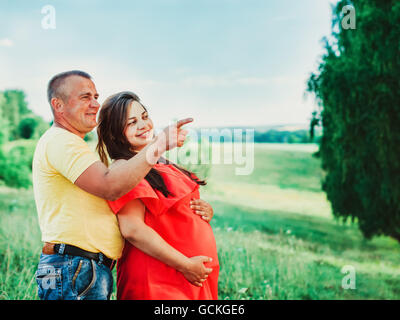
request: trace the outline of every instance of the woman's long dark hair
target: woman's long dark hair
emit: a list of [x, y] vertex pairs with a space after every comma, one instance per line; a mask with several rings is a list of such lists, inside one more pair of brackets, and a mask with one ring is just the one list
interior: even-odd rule
[[[136, 94], [128, 91], [124, 91], [113, 95], [107, 98], [103, 104], [99, 116], [99, 121], [97, 129], [98, 141], [96, 149], [102, 162], [107, 166], [109, 165], [108, 156], [113, 160], [122, 159], [129, 159], [138, 153], [131, 150], [131, 145], [125, 136], [124, 131], [127, 121], [129, 107], [133, 101], [141, 102], [139, 98]], [[166, 197], [173, 194], [167, 188], [161, 174], [153, 167], [145, 177], [151, 187], [160, 191]], [[197, 178], [193, 173], [165, 159], [165, 164], [171, 164], [181, 171], [199, 185], [205, 185], [206, 182]]]

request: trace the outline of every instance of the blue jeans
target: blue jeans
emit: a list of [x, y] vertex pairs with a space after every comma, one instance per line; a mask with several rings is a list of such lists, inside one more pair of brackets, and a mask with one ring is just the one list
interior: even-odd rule
[[76, 256], [53, 254], [51, 255], [41, 254], [39, 264], [36, 273], [36, 279], [38, 287], [38, 295], [40, 299], [45, 300], [109, 300], [113, 289], [113, 279], [111, 271], [104, 265], [94, 260]]

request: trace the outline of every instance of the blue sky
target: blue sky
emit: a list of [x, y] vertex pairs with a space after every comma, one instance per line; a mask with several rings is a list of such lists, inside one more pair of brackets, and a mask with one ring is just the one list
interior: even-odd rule
[[[102, 102], [109, 95], [122, 90], [135, 91], [148, 108], [156, 126], [166, 125], [173, 119], [190, 116], [195, 118], [195, 126], [228, 126], [307, 123], [315, 104], [312, 97], [304, 99], [305, 83], [311, 71], [316, 70], [318, 60], [323, 52], [321, 38], [330, 34], [331, 26], [331, 1], [325, 0], [205, 0], [77, 1], [73, 0], [55, 1], [0, 1], [0, 90], [15, 88], [23, 89], [26, 93], [30, 108], [46, 119], [51, 119], [51, 112], [46, 100], [46, 85], [51, 76], [59, 72], [74, 69], [80, 69], [92, 74]], [[40, 12], [46, 4], [55, 7], [56, 29], [42, 29], [42, 21], [45, 15]]]

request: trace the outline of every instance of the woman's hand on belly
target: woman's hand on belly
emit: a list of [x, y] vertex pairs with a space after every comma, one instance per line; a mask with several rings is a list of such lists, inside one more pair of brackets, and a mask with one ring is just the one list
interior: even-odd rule
[[213, 269], [205, 267], [204, 263], [212, 261], [212, 258], [204, 256], [193, 256], [195, 257], [188, 258], [187, 262], [183, 268], [179, 270], [190, 283], [198, 287], [202, 287], [202, 282], [204, 282]]
[[214, 213], [213, 210], [212, 206], [207, 202], [201, 199], [192, 199], [190, 203], [190, 206], [194, 213], [199, 215], [203, 218], [202, 219], [208, 222], [212, 219]]

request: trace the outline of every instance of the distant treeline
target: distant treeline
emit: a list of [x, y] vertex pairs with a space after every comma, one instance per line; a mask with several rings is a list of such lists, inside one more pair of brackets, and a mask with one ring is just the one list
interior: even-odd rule
[[317, 135], [312, 139], [311, 139], [309, 130], [302, 129], [304, 130], [289, 131], [271, 130], [264, 132], [255, 131], [254, 136], [254, 142], [259, 143], [318, 143], [322, 135]]
[[216, 128], [212, 129], [207, 129], [195, 130], [199, 141], [205, 139], [211, 142], [241, 142], [249, 139], [247, 129], [251, 129], [254, 134], [254, 142], [257, 143], [319, 143], [322, 135], [319, 130], [315, 130], [313, 138], [311, 138], [310, 131], [305, 129], [300, 129], [292, 131], [271, 129], [267, 130], [262, 130], [250, 128]]

